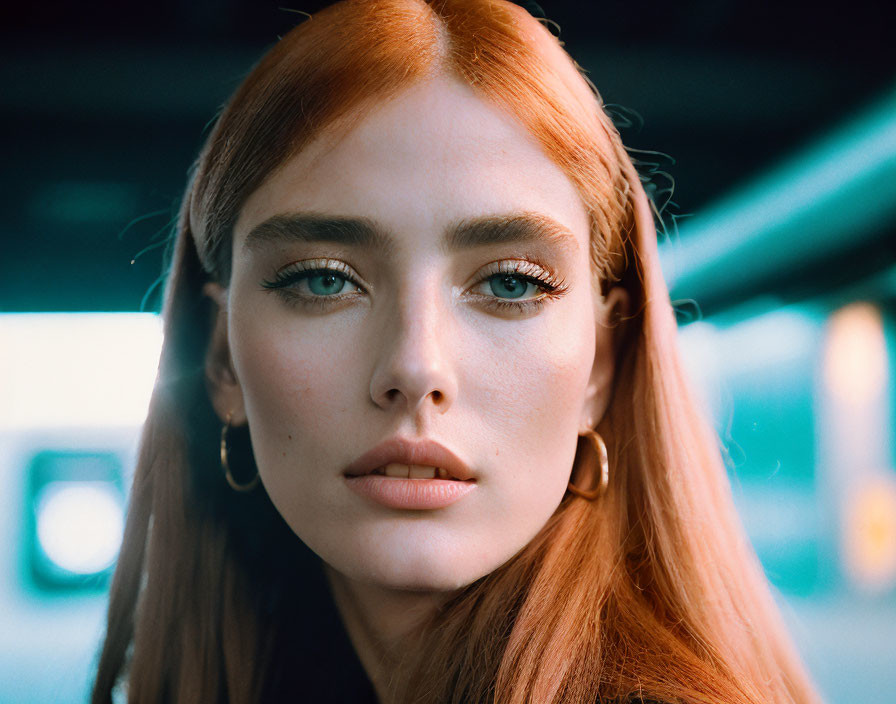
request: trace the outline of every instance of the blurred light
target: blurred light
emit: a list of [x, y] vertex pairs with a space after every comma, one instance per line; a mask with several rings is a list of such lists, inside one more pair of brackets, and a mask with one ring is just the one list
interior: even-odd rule
[[696, 376], [738, 375], [776, 368], [795, 363], [803, 363], [815, 348], [818, 339], [819, 319], [809, 311], [793, 307], [751, 314], [741, 319], [738, 315], [726, 316], [727, 324], [716, 319], [699, 321], [690, 324], [680, 330], [679, 337], [682, 351], [689, 369]]
[[730, 374], [750, 373], [764, 369], [770, 369], [805, 360], [816, 344], [817, 322], [807, 313], [794, 309], [780, 309], [757, 316], [722, 329], [721, 342], [721, 353]]
[[155, 379], [162, 340], [161, 320], [154, 314], [81, 313], [71, 314], [0, 314], [0, 428], [57, 427], [117, 427], [138, 425], [144, 421]]
[[715, 419], [719, 419], [723, 411], [721, 397], [722, 362], [720, 352], [719, 330], [716, 326], [708, 322], [700, 320], [679, 329], [678, 339], [683, 362], [688, 376], [692, 383], [705, 408]]
[[28, 217], [38, 222], [47, 222], [66, 225], [75, 224], [117, 223], [126, 222], [139, 207], [139, 193], [136, 185], [118, 182], [78, 181], [63, 181], [39, 185], [34, 195], [27, 203]]
[[889, 472], [873, 478], [855, 491], [845, 513], [844, 538], [844, 556], [847, 572], [860, 585], [876, 591], [882, 591], [896, 585], [896, 478]]
[[857, 248], [896, 218], [896, 200], [893, 196], [893, 184], [896, 177], [896, 90], [891, 90], [869, 108], [800, 153], [708, 207], [679, 227], [679, 237], [662, 245], [660, 252], [661, 264], [672, 298], [722, 301], [742, 300], [759, 282], [792, 277], [794, 271], [805, 271], [808, 264]]
[[858, 303], [847, 306], [831, 315], [824, 361], [824, 378], [827, 386], [836, 399], [851, 405], [862, 405], [872, 400], [884, 391], [887, 377], [887, 350], [881, 315], [871, 304]]
[[125, 498], [121, 457], [115, 450], [77, 450], [64, 449], [41, 449], [32, 457], [27, 470], [25, 529], [30, 572], [34, 585], [41, 590], [92, 590], [105, 588], [121, 543], [123, 531]]
[[120, 548], [123, 530], [123, 507], [113, 487], [107, 482], [60, 482], [46, 484], [37, 498], [37, 533], [40, 545], [47, 557], [59, 568], [78, 575], [85, 575], [100, 572], [111, 566]]

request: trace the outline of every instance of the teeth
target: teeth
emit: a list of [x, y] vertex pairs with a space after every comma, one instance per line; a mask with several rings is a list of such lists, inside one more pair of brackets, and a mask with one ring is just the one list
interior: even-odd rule
[[437, 468], [424, 466], [412, 466], [409, 467], [409, 478], [414, 479], [434, 479], [437, 475]]
[[[448, 474], [443, 469], [428, 466], [406, 465], [393, 463], [385, 466], [381, 471], [386, 476], [393, 477], [417, 479], [434, 479], [437, 475], [441, 478], [448, 478]], [[378, 469], [377, 473], [381, 473]]]
[[385, 476], [409, 478], [409, 465], [390, 464], [386, 466], [383, 469]]

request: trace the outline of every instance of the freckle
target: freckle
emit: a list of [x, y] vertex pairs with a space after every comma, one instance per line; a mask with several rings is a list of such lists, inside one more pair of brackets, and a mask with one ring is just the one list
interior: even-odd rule
[[283, 457], [286, 457], [287, 453], [284, 451], [282, 454]]
[[291, 440], [292, 440], [292, 438], [291, 433], [289, 436], [288, 434], [288, 439]]

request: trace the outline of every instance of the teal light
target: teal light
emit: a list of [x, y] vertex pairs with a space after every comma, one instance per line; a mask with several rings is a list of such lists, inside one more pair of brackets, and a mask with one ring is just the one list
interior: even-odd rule
[[787, 277], [816, 260], [830, 257], [843, 249], [854, 249], [896, 217], [896, 90], [841, 128], [753, 182], [712, 205], [681, 226], [678, 240], [666, 243], [661, 250], [662, 265], [673, 299], [728, 301], [743, 299], [756, 282], [778, 276]]
[[122, 468], [118, 455], [113, 452], [92, 452], [65, 450], [39, 451], [33, 458], [28, 468], [26, 524], [28, 570], [36, 586], [43, 589], [104, 588], [118, 553], [123, 532], [125, 499]]
[[788, 595], [811, 595], [826, 588], [820, 564], [830, 557], [830, 547], [825, 541], [817, 487], [815, 443], [817, 431], [813, 399], [817, 358], [822, 338], [824, 318], [818, 311], [806, 306], [776, 308], [755, 303], [685, 326], [680, 334], [682, 352], [690, 374], [715, 420], [735, 499], [743, 524], [772, 584]]
[[69, 227], [73, 225], [90, 225], [126, 222], [139, 207], [138, 191], [133, 185], [118, 182], [76, 181], [59, 181], [40, 187], [27, 204], [28, 217], [38, 222]]

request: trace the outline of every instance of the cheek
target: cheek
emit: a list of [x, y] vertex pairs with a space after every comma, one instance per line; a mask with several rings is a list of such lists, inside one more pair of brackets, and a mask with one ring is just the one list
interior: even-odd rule
[[[309, 326], [297, 325], [295, 320], [270, 320], [264, 314], [244, 316], [242, 324], [232, 326], [231, 347], [234, 364], [243, 392], [247, 413], [252, 420], [252, 434], [257, 458], [262, 465], [274, 449], [280, 455], [302, 448], [305, 453], [311, 448], [303, 439], [328, 437], [337, 428], [344, 426], [355, 384], [351, 347], [337, 335]], [[294, 441], [284, 446], [284, 439]]]
[[562, 498], [575, 456], [576, 442], [586, 391], [594, 360], [595, 330], [590, 306], [583, 304], [564, 308], [564, 313], [544, 318], [536, 324], [519, 328], [513, 336], [489, 345], [487, 374], [471, 370], [470, 387], [481, 389], [479, 415], [482, 420], [478, 442], [492, 448], [493, 475], [500, 485], [500, 505], [496, 507], [496, 519], [519, 521], [520, 512], [547, 518]]
[[519, 331], [511, 337], [492, 344], [488, 355], [492, 361], [492, 371], [484, 378], [493, 397], [493, 412], [511, 426], [516, 426], [521, 433], [551, 436], [563, 429], [566, 420], [574, 416], [577, 422], [594, 358], [594, 339], [593, 322], [571, 306], [561, 315], [553, 316]]

